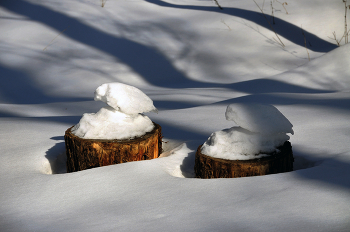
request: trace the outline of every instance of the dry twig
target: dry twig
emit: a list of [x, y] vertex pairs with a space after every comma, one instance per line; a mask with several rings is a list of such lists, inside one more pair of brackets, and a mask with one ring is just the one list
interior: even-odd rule
[[279, 41], [278, 43], [283, 47], [285, 47], [284, 43], [283, 43], [274, 29], [270, 22], [267, 18], [264, 12], [263, 13], [263, 9], [257, 4], [255, 0], [253, 0], [254, 2], [260, 10], [262, 13], [264, 17], [268, 23], [270, 27], [275, 34]]
[[51, 45], [56, 38], [69, 28], [69, 25], [67, 28], [62, 31], [54, 38], [50, 41], [50, 42], [43, 50], [44, 52], [47, 48], [47, 47]]
[[214, 1], [219, 8], [219, 9], [223, 10], [223, 9], [220, 5], [217, 0], [214, 0]]
[[272, 16], [273, 24], [275, 24], [274, 11], [273, 4], [272, 6], [272, 2], [271, 0], [271, 4]]
[[341, 42], [344, 38], [344, 44], [346, 44], [348, 43], [349, 35], [350, 30], [348, 30], [347, 25], [347, 13], [348, 7], [350, 10], [350, 5], [347, 5], [347, 0], [342, 0], [344, 3], [345, 12], [344, 17], [344, 31], [343, 36], [339, 39], [338, 40], [336, 34], [335, 30], [332, 34], [333, 34], [333, 38], [329, 37], [327, 37], [335, 41], [339, 47], [341, 44]]
[[343, 0], [343, 1], [345, 5], [345, 16], [344, 15], [345, 19], [344, 28], [344, 32], [345, 44], [348, 43], [349, 31], [347, 29], [347, 12], [348, 6], [350, 10], [350, 6], [349, 6], [346, 5], [347, 4], [347, 0]]
[[332, 38], [328, 36], [328, 38], [329, 38], [336, 41], [337, 45], [340, 46], [340, 43], [344, 37], [344, 34], [340, 39], [339, 41], [336, 36], [336, 32], [335, 31], [332, 33], [334, 38]]
[[228, 28], [231, 32], [231, 29], [229, 25], [222, 19], [221, 18], [221, 22], [228, 27]]
[[304, 42], [305, 46], [308, 56], [309, 61], [310, 61], [310, 57], [307, 47], [306, 38], [304, 32], [302, 28], [302, 24], [301, 26], [302, 34], [304, 38]]
[[285, 5], [289, 5], [287, 4], [289, 3], [285, 2], [282, 3], [277, 0], [273, 0], [281, 4], [285, 10], [287, 15], [288, 13], [288, 12], [285, 6]]

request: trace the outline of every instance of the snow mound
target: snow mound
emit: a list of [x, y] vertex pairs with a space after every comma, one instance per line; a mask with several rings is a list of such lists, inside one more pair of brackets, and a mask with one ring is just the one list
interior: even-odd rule
[[110, 139], [108, 140], [117, 139], [128, 139], [141, 136], [153, 130], [154, 126], [151, 120], [146, 116], [140, 114], [134, 115], [128, 115], [124, 113], [120, 112], [116, 110], [111, 107], [107, 106], [102, 108], [96, 113], [88, 113], [84, 114], [79, 123], [72, 128], [72, 133], [81, 138], [88, 139]]
[[227, 107], [225, 115], [227, 120], [236, 122], [235, 123], [239, 126], [248, 130], [252, 132], [256, 132], [264, 134], [287, 133], [295, 134], [292, 128], [293, 126], [289, 121], [278, 109], [271, 105], [267, 105], [248, 103], [250, 104], [234, 103], [236, 104], [231, 104]]
[[277, 75], [271, 78], [278, 80], [282, 80], [288, 83], [299, 86], [304, 86], [304, 87], [329, 91], [340, 91], [349, 92], [350, 88], [349, 68], [350, 64], [350, 59], [348, 59], [348, 55], [350, 52], [350, 43], [341, 46], [317, 58], [313, 59], [305, 64], [299, 67]]
[[227, 107], [225, 115], [227, 120], [232, 120], [240, 127], [234, 127], [220, 131], [214, 132], [202, 146], [201, 151], [203, 154], [217, 158], [232, 160], [246, 160], [264, 157], [273, 152], [278, 152], [277, 147], [282, 146], [290, 137], [285, 133], [294, 133], [292, 129], [292, 125], [287, 118], [272, 105], [250, 104], [232, 104]]
[[131, 86], [119, 83], [110, 83], [108, 84], [104, 84], [97, 88], [95, 92], [95, 100], [100, 100], [110, 105], [100, 109], [97, 113], [85, 113], [77, 125], [72, 128], [72, 133], [81, 138], [88, 139], [101, 139], [112, 140], [116, 139], [120, 140], [125, 139], [130, 139], [141, 136], [153, 130], [154, 126], [153, 122], [146, 116], [141, 114], [142, 112], [157, 111], [153, 104], [153, 101], [140, 90]]
[[95, 101], [99, 100], [104, 102], [113, 108], [117, 110], [126, 114], [133, 115], [146, 112], [157, 112], [157, 110], [153, 104], [153, 101], [145, 94], [137, 88], [132, 86], [120, 83], [108, 83], [100, 86], [96, 89], [94, 99]]

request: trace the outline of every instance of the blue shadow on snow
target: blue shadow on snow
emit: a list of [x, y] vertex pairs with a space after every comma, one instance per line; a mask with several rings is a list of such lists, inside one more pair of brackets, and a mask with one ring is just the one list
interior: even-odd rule
[[[159, 0], [144, 0], [150, 3], [160, 6], [165, 7], [180, 9], [194, 10], [201, 11], [214, 12], [242, 18], [243, 19], [253, 22], [266, 29], [271, 30], [270, 26], [264, 17], [262, 13], [242, 9], [234, 8], [230, 8], [224, 7], [222, 10], [217, 7], [201, 6], [181, 5], [177, 5], [169, 3]], [[276, 17], [274, 17], [275, 25], [274, 23], [273, 27], [276, 33], [286, 39], [300, 46], [305, 47], [304, 37], [301, 28], [294, 25]], [[324, 40], [313, 34], [304, 30], [305, 37], [308, 42], [307, 47], [311, 50], [317, 52], [328, 52], [338, 47], [336, 45]], [[256, 7], [254, 3], [252, 2], [252, 7]]]
[[[0, 5], [4, 7], [8, 10], [27, 17], [31, 20], [37, 21], [46, 25], [58, 31], [61, 31], [69, 26], [64, 35], [79, 42], [96, 48], [112, 55], [119, 59], [130, 67], [147, 81], [156, 86], [172, 88], [183, 88], [230, 87], [230, 85], [222, 84], [205, 83], [191, 80], [184, 75], [181, 71], [177, 70], [167, 58], [155, 49], [126, 39], [116, 37], [89, 26], [81, 22], [76, 19], [49, 9], [43, 6], [37, 5], [21, 0], [11, 1], [7, 0], [0, 3]], [[264, 27], [268, 28], [267, 22], [262, 18], [262, 14], [256, 12], [233, 8], [227, 8], [220, 10], [216, 7], [186, 6], [174, 5], [160, 1], [146, 0], [150, 3], [165, 7], [169, 7], [181, 9], [203, 10], [204, 11], [217, 12], [243, 18], [254, 22]], [[295, 36], [302, 33], [300, 28], [282, 20], [275, 18], [276, 22], [275, 31], [285, 38], [304, 47], [304, 41], [302, 36]], [[303, 31], [312, 45], [309, 49], [319, 52], [327, 52], [337, 47], [336, 46], [306, 31]], [[232, 84], [231, 87], [240, 91], [245, 90], [250, 93], [249, 87], [243, 83], [241, 84]], [[294, 91], [292, 87], [286, 84], [278, 83], [285, 86], [279, 90], [283, 92], [283, 88]], [[312, 92], [316, 90], [299, 87], [299, 91]], [[272, 81], [263, 83], [265, 87], [272, 88], [270, 85]], [[278, 82], [274, 81], [275, 85]]]
[[3, 79], [2, 83], [0, 86], [0, 103], [26, 104], [39, 104], [57, 102], [85, 101], [90, 99], [84, 98], [75, 98], [67, 97], [53, 96], [45, 92], [44, 88], [40, 88], [40, 85], [34, 82], [32, 77], [25, 73], [20, 71], [14, 70], [10, 68], [0, 65], [0, 71], [1, 79]]

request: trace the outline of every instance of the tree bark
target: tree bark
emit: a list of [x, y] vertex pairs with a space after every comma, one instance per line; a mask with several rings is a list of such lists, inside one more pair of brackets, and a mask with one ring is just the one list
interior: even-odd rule
[[205, 155], [201, 153], [201, 149], [202, 145], [198, 148], [196, 153], [195, 160], [195, 176], [198, 178], [208, 179], [213, 178], [231, 178], [251, 176], [255, 176], [279, 173], [293, 171], [293, 164], [294, 160], [293, 156], [292, 147], [289, 141], [286, 141], [283, 146], [276, 148], [281, 152], [276, 152], [272, 153], [267, 157], [249, 160], [229, 160], [216, 158]]
[[128, 162], [153, 159], [158, 158], [162, 151], [162, 141], [161, 126], [155, 123], [154, 124], [154, 129], [143, 136], [128, 140], [112, 140], [90, 139], [84, 139], [74, 135], [71, 131], [72, 127], [66, 130], [64, 138], [65, 138], [67, 161], [67, 172], [72, 172], [103, 166]]

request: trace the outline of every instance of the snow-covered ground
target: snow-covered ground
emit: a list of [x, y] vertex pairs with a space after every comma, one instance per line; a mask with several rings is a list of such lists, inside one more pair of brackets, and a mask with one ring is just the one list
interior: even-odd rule
[[[282, 1], [255, 1], [263, 8], [268, 20], [272, 21], [272, 7], [275, 19], [274, 29], [285, 46], [282, 46], [254, 1], [240, 0], [218, 0], [222, 10], [211, 0], [108, 0], [103, 8], [100, 0], [1, 0], [0, 8], [0, 231], [294, 231], [350, 231], [350, 44], [338, 47], [332, 38], [334, 30], [339, 39], [344, 31], [344, 5], [343, 1], [294, 0], [282, 5]], [[137, 87], [151, 98], [159, 113], [146, 113], [149, 118], [162, 126], [164, 138], [164, 152], [159, 159], [108, 166], [72, 173], [65, 173], [65, 150], [63, 136], [66, 129], [78, 123], [83, 113], [95, 113], [106, 104], [93, 101], [95, 88], [107, 82], [120, 82]], [[232, 127], [234, 122], [225, 120], [225, 108], [232, 103], [260, 103], [274, 105], [293, 125], [294, 134], [290, 139], [295, 157], [295, 172], [246, 178], [201, 180], [193, 178], [194, 154], [199, 145], [203, 144], [214, 131]]]

